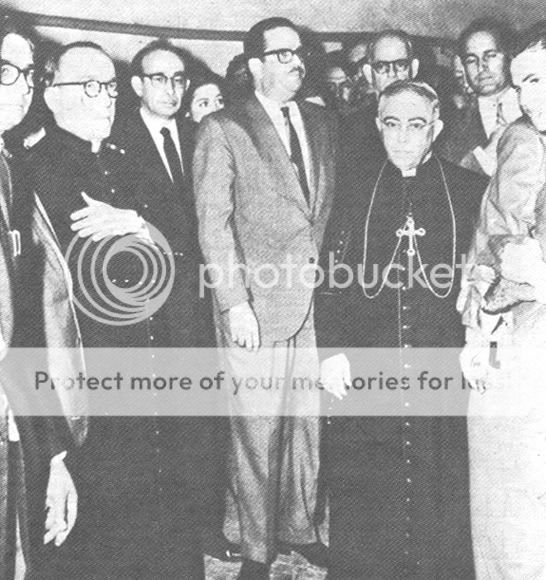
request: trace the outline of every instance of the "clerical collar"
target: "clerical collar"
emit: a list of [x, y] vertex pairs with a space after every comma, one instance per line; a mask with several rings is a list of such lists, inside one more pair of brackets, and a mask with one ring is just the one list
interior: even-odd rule
[[419, 167], [425, 164], [430, 160], [432, 153], [429, 151], [418, 166], [411, 168], [403, 170], [399, 169], [401, 173], [402, 177], [406, 178], [409, 177], [415, 177], [417, 173], [418, 167]]

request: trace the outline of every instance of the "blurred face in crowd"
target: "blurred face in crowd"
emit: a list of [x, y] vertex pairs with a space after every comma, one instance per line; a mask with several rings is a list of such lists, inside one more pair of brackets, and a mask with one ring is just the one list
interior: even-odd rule
[[132, 76], [131, 82], [133, 89], [141, 100], [141, 106], [151, 115], [166, 120], [171, 119], [180, 109], [184, 95], [188, 85], [185, 72], [185, 66], [183, 60], [174, 52], [159, 49], [145, 56], [142, 62], [142, 76]]
[[428, 158], [434, 141], [441, 131], [443, 127], [442, 121], [438, 119], [438, 112], [427, 98], [410, 91], [406, 91], [395, 95], [380, 98], [377, 122], [377, 126], [390, 161], [402, 171], [414, 169]]
[[470, 36], [466, 42], [465, 53], [462, 58], [468, 82], [473, 90], [480, 96], [487, 96], [494, 95], [505, 89], [508, 85], [507, 65], [508, 61], [506, 56], [501, 50], [492, 34], [486, 31], [478, 31]]
[[333, 98], [337, 100], [341, 99], [344, 100], [348, 100], [350, 84], [350, 79], [342, 68], [337, 66], [334, 66], [327, 69], [325, 79], [327, 89]]
[[371, 62], [364, 65], [363, 69], [367, 80], [378, 94], [395, 81], [413, 79], [417, 73], [418, 67], [418, 61], [410, 58], [406, 44], [399, 37], [386, 37], [379, 40], [375, 45]]
[[1, 66], [0, 73], [0, 135], [14, 127], [20, 123], [28, 112], [33, 97], [33, 78], [34, 74], [32, 48], [26, 39], [14, 33], [5, 36], [0, 47]]
[[520, 105], [523, 111], [539, 131], [546, 132], [546, 50], [538, 46], [525, 50], [514, 58], [511, 65], [512, 82], [518, 92]]
[[206, 116], [224, 108], [224, 100], [221, 92], [218, 86], [213, 83], [200, 86], [196, 89], [195, 89], [190, 107], [190, 113], [192, 120], [198, 123]]
[[262, 59], [256, 58], [249, 59], [248, 65], [253, 78], [255, 89], [268, 98], [282, 103], [292, 100], [301, 87], [306, 72], [302, 46], [299, 34], [294, 29], [287, 27], [278, 27], [264, 32], [264, 55]]
[[87, 47], [76, 47], [64, 54], [61, 58], [51, 86], [46, 89], [44, 95], [47, 105], [51, 110], [58, 126], [82, 139], [95, 143], [101, 141], [109, 136], [114, 118], [117, 89], [114, 64], [110, 58], [100, 50]]

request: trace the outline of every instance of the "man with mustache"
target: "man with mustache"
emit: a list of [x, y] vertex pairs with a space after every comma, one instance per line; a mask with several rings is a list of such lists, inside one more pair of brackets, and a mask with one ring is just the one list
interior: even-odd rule
[[473, 21], [462, 33], [458, 42], [458, 52], [463, 64], [469, 85], [477, 97], [476, 101], [470, 106], [457, 111], [447, 124], [446, 131], [437, 151], [444, 158], [470, 170], [490, 176], [494, 173], [497, 156], [496, 151], [499, 140], [507, 126], [521, 116], [516, 91], [512, 88], [509, 69], [511, 45], [513, 44], [511, 31], [500, 22], [490, 18]]
[[336, 147], [335, 121], [322, 107], [294, 101], [305, 74], [305, 53], [298, 30], [290, 20], [272, 17], [254, 25], [245, 38], [245, 53], [255, 92], [246, 100], [207, 117], [200, 126], [194, 158], [194, 179], [201, 246], [212, 277], [217, 332], [223, 346], [225, 362], [234, 379], [263, 377], [266, 384], [272, 379], [278, 387], [261, 396], [254, 391], [242, 389], [231, 400], [231, 482], [237, 505], [244, 562], [239, 575], [239, 580], [266, 580], [280, 540], [322, 564], [326, 563], [313, 526], [318, 470], [318, 391], [311, 388], [292, 397], [288, 379], [298, 377], [312, 382], [319, 377], [313, 317], [313, 292], [316, 263], [333, 196]]

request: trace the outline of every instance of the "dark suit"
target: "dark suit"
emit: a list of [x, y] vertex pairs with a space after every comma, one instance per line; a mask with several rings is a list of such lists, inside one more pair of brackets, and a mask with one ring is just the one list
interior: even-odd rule
[[[237, 377], [252, 374], [253, 370], [268, 378], [283, 376], [273, 364], [283, 360], [294, 376], [316, 378], [318, 370], [312, 314], [313, 274], [310, 282], [299, 275], [317, 260], [333, 197], [334, 169], [337, 147], [335, 120], [318, 107], [309, 103], [299, 105], [310, 153], [310, 199], [308, 203], [284, 145], [269, 116], [256, 97], [252, 96], [247, 101], [210, 116], [201, 122], [194, 159], [194, 177], [201, 246], [207, 262], [220, 268], [225, 276], [214, 285], [216, 324], [230, 371]], [[233, 490], [238, 504], [244, 557], [266, 563], [274, 557], [276, 539], [299, 543], [314, 542], [315, 536], [310, 520], [314, 510], [318, 464], [318, 418], [279, 416], [283, 411], [289, 415], [301, 404], [312, 415], [317, 406], [317, 391], [289, 404], [282, 390], [271, 392], [271, 399], [259, 401], [249, 392], [232, 399], [232, 431], [231, 474]], [[262, 346], [257, 354], [248, 353], [231, 342], [228, 324], [228, 309], [246, 301], [250, 303], [258, 321]], [[255, 273], [263, 265], [275, 269], [280, 278], [274, 283], [261, 284], [251, 274], [246, 284], [242, 275], [229, 276], [232, 263], [242, 264]], [[263, 403], [279, 414], [268, 418], [244, 416]], [[294, 264], [292, 281], [282, 266], [288, 259]]]
[[[113, 127], [112, 140], [124, 149], [127, 163], [131, 167], [129, 189], [134, 199], [134, 207], [145, 220], [161, 231], [168, 241], [175, 260], [175, 276], [173, 288], [165, 304], [149, 322], [152, 335], [164, 337], [164, 346], [184, 348], [213, 347], [215, 343], [210, 296], [208, 290], [205, 296], [199, 296], [199, 269], [202, 259], [197, 237], [197, 228], [191, 175], [195, 125], [190, 119], [176, 119], [184, 174], [184, 188], [178, 191], [165, 166], [154, 141], [138, 110], [135, 110]], [[188, 472], [193, 473], [193, 497], [202, 506], [205, 531], [219, 534], [223, 523], [225, 487], [224, 471], [226, 426], [224, 418], [184, 417], [184, 431], [193, 430], [196, 435], [193, 439], [193, 448], [189, 439], [183, 443], [190, 459], [186, 460]], [[215, 415], [217, 410], [210, 408], [210, 414]]]
[[483, 173], [480, 164], [472, 152], [476, 147], [486, 147], [488, 139], [483, 126], [477, 99], [471, 99], [469, 106], [454, 111], [449, 119], [445, 119], [445, 127], [438, 140], [436, 150], [441, 157], [453, 163], [464, 167], [477, 173]]

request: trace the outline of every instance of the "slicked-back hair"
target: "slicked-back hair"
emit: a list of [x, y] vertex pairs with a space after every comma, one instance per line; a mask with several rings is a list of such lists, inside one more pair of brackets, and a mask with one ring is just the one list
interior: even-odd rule
[[299, 34], [299, 31], [293, 22], [286, 18], [280, 17], [273, 17], [261, 21], [255, 24], [247, 33], [244, 40], [244, 54], [247, 61], [252, 58], [261, 58], [265, 49], [265, 34], [267, 31], [283, 27], [284, 28], [290, 28]]
[[457, 49], [459, 56], [464, 59], [466, 52], [466, 45], [471, 36], [479, 32], [488, 32], [495, 40], [497, 49], [509, 57], [511, 57], [513, 53], [515, 36], [510, 27], [494, 18], [487, 17], [473, 20], [468, 27], [463, 30], [458, 40]]
[[29, 44], [33, 52], [36, 45], [36, 36], [34, 31], [28, 23], [23, 15], [13, 12], [0, 12], [0, 50], [6, 36], [10, 34], [15, 34], [25, 39]]
[[54, 82], [55, 75], [59, 70], [62, 59], [67, 53], [74, 49], [85, 48], [96, 50], [102, 53], [109, 58], [111, 58], [100, 45], [90, 41], [78, 41], [59, 47], [49, 55], [44, 64], [44, 68], [41, 80], [46, 87], [51, 86]]
[[186, 62], [181, 50], [166, 39], [158, 39], [151, 42], [138, 51], [131, 63], [131, 76], [140, 76], [144, 73], [143, 68], [143, 60], [149, 55], [157, 51], [164, 51], [172, 53], [180, 59], [186, 69]]
[[440, 113], [440, 107], [439, 98], [435, 90], [429, 85], [427, 83], [407, 80], [399, 80], [389, 84], [379, 96], [378, 111], [381, 112], [384, 101], [388, 98], [405, 93], [411, 93], [421, 97], [431, 104], [434, 118], [438, 118]]
[[539, 49], [546, 50], [546, 19], [535, 24], [522, 32], [517, 39], [517, 45], [513, 56], [520, 54], [520, 53], [530, 49]]
[[400, 41], [405, 45], [408, 59], [411, 60], [414, 56], [414, 52], [412, 40], [408, 33], [400, 29], [389, 29], [382, 31], [373, 36], [368, 45], [367, 52], [367, 59], [369, 63], [373, 63], [375, 60], [375, 48], [379, 42], [385, 39], [396, 39]]

